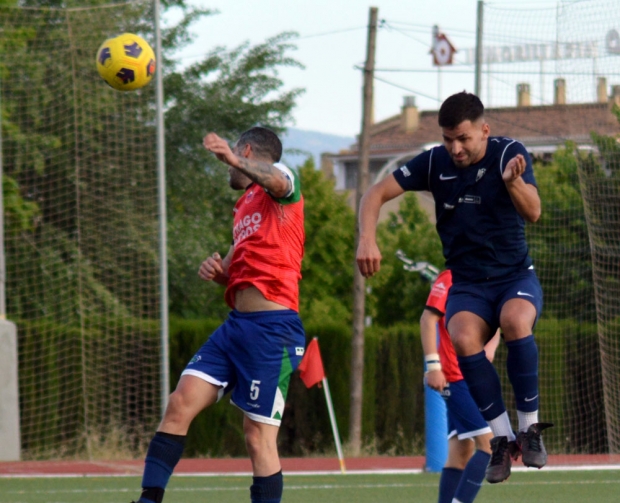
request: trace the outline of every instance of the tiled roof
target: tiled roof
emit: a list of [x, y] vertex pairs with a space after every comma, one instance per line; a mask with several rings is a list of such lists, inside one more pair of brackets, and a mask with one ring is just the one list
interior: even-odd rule
[[[584, 104], [490, 108], [485, 110], [485, 117], [491, 128], [491, 136], [506, 136], [517, 139], [527, 146], [563, 144], [567, 140], [572, 140], [578, 143], [590, 143], [590, 133], [594, 131], [606, 135], [619, 135], [620, 126], [608, 103], [588, 103]], [[401, 116], [397, 115], [373, 125], [370, 135], [371, 139], [370, 153], [395, 154], [399, 152], [415, 150], [429, 144], [442, 143], [441, 131], [437, 123], [437, 111], [424, 111], [419, 113], [419, 125], [413, 132], [404, 132], [401, 123]], [[351, 153], [356, 152], [358, 148], [357, 144], [351, 146]]]

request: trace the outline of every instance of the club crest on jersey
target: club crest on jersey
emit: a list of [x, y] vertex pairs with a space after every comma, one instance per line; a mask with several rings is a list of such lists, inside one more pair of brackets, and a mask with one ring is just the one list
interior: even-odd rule
[[480, 168], [477, 173], [476, 178], [476, 182], [480, 180], [484, 175], [486, 171], [486, 168]]
[[247, 193], [244, 201], [246, 204], [250, 203], [253, 199], [254, 195], [254, 191], [253, 189]]

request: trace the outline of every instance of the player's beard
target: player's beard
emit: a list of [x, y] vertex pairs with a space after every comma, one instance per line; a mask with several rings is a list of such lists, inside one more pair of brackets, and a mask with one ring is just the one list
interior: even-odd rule
[[232, 189], [237, 190], [244, 190], [248, 185], [252, 181], [248, 177], [239, 170], [230, 166], [228, 170], [229, 176], [229, 185]]
[[457, 158], [455, 155], [450, 152], [450, 155], [452, 159], [454, 164], [459, 168], [466, 168], [476, 163], [481, 160], [484, 156], [484, 154], [480, 155], [483, 149], [480, 148], [474, 152], [470, 151], [465, 151], [461, 153], [462, 155]]

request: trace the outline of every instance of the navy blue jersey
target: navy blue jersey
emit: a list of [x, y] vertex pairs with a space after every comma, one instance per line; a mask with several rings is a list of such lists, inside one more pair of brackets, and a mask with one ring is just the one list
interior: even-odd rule
[[525, 238], [525, 221], [517, 212], [502, 178], [503, 171], [508, 161], [518, 154], [524, 155], [527, 165], [522, 177], [525, 182], [536, 186], [530, 157], [522, 143], [509, 138], [489, 137], [485, 155], [481, 161], [466, 168], [456, 167], [444, 145], [435, 147], [417, 156], [393, 173], [396, 180], [404, 190], [430, 191], [434, 197], [438, 233], [442, 243], [446, 266], [453, 274], [453, 281], [477, 281], [506, 275], [528, 267], [532, 264]]

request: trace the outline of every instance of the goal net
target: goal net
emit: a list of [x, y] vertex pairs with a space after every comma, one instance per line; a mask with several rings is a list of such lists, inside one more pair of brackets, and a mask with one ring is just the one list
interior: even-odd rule
[[[522, 141], [536, 160], [536, 176], [542, 198], [542, 217], [536, 224], [527, 226], [528, 240], [545, 296], [545, 305], [535, 333], [540, 351], [541, 420], [555, 423], [556, 427], [545, 432], [546, 446], [554, 454], [603, 454], [620, 452], [620, 146], [620, 116], [617, 112], [620, 100], [620, 10], [615, 0], [597, 0], [588, 2], [558, 2], [555, 6], [531, 4], [509, 7], [491, 2], [484, 4], [483, 64], [481, 93], [493, 134], [511, 136]], [[507, 397], [512, 395], [503, 363], [505, 353], [500, 353], [497, 368], [501, 371]]]
[[59, 456], [99, 457], [128, 456], [142, 449], [160, 415], [160, 328], [155, 83], [135, 92], [122, 93], [109, 88], [96, 72], [95, 57], [99, 45], [106, 39], [124, 32], [136, 32], [153, 43], [152, 1], [65, 9], [0, 7], [0, 97], [2, 116], [2, 158], [4, 193], [7, 315], [18, 327], [19, 383], [23, 459]]

